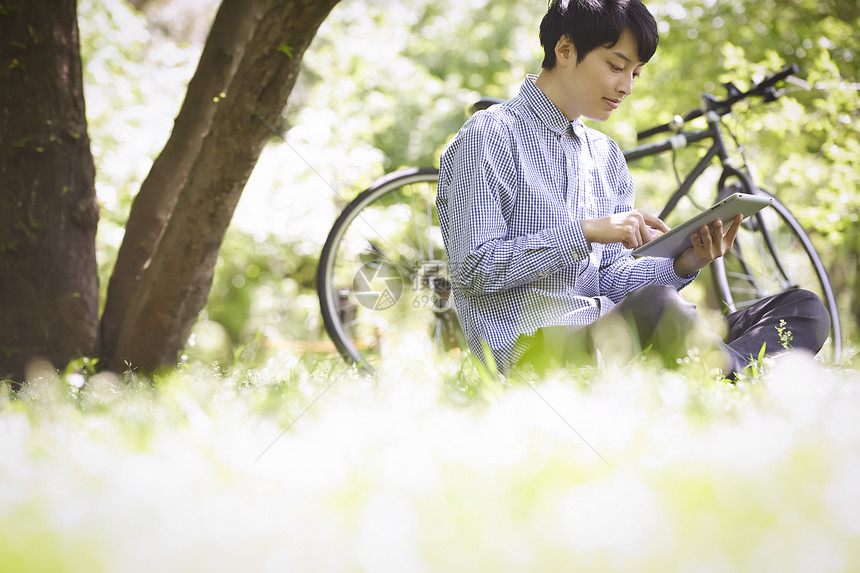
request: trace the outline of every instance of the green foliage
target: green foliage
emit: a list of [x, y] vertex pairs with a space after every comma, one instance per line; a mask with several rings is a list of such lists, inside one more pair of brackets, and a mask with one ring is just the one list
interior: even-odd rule
[[[317, 256], [316, 252], [299, 255], [295, 244], [271, 240], [258, 241], [252, 236], [235, 231], [227, 239], [221, 249], [213, 288], [203, 317], [223, 326], [233, 347], [254, 339], [259, 333], [274, 340], [314, 340], [322, 336], [317, 297], [313, 295]], [[242, 361], [250, 362], [254, 357], [246, 352]]]
[[[249, 345], [269, 319], [293, 336], [314, 336], [320, 329], [308, 318], [314, 293], [305, 277], [279, 291], [284, 272], [308, 276], [338, 210], [379, 175], [406, 166], [436, 165], [442, 148], [467, 117], [470, 106], [482, 95], [508, 97], [515, 94], [526, 73], [538, 73], [542, 54], [536, 32], [546, 4], [509, 0], [343, 0], [333, 11], [303, 58], [303, 69], [281, 126], [273, 126], [272, 140], [247, 187], [221, 258], [208, 316], [223, 322], [231, 341]], [[646, 3], [657, 18], [661, 36], [660, 47], [638, 81], [635, 93], [608, 123], [594, 125], [628, 147], [635, 145], [635, 133], [698, 106], [703, 90], [722, 96], [721, 82], [732, 80], [742, 87], [790, 62], [800, 65], [799, 78], [776, 104], [741, 106], [727, 125], [735, 130], [763, 185], [776, 193], [811, 232], [837, 287], [850, 336], [857, 336], [850, 314], [860, 314], [860, 275], [856, 272], [860, 246], [858, 162], [860, 155], [860, 48], [856, 31], [860, 25], [860, 8], [849, 0], [719, 0], [655, 0]], [[106, 285], [130, 201], [166, 138], [202, 45], [155, 35], [124, 0], [84, 0], [79, 7], [90, 135], [98, 168], [97, 188], [103, 209], [98, 244], [102, 285]], [[642, 208], [657, 209], [675, 184], [670, 156], [646, 159], [632, 166]], [[268, 318], [255, 317], [256, 299], [280, 292], [303, 302], [295, 323], [288, 327], [287, 312], [266, 310]], [[695, 195], [702, 204], [711, 199], [714, 174], [707, 174]], [[678, 169], [692, 166], [700, 152], [695, 147], [677, 157]], [[259, 276], [245, 276], [242, 290], [232, 283], [247, 265], [259, 267]], [[252, 257], [269, 240], [281, 253]]]
[[781, 319], [779, 324], [776, 329], [779, 335], [780, 343], [784, 349], [789, 350], [791, 347], [791, 343], [793, 339], [792, 331], [787, 329], [785, 320]]
[[311, 86], [312, 94], [296, 103], [329, 109], [340, 120], [353, 121], [357, 117], [367, 118], [367, 122], [349, 135], [359, 141], [370, 143], [382, 152], [386, 172], [405, 166], [435, 164], [441, 148], [467, 117], [467, 109], [482, 95], [505, 97], [512, 94], [527, 71], [533, 70], [537, 54], [532, 37], [542, 16], [525, 3], [508, 0], [494, 2], [447, 0], [411, 0], [393, 3], [370, 0], [346, 1], [336, 7], [304, 59], [305, 83]]

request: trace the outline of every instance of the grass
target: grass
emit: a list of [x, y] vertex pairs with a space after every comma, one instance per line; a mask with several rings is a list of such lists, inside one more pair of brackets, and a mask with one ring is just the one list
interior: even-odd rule
[[20, 393], [0, 398], [0, 571], [342, 571], [391, 572], [456, 571], [715, 571], [844, 572], [860, 570], [860, 376], [856, 370], [823, 366], [801, 355], [787, 355], [734, 385], [710, 376], [693, 361], [674, 373], [642, 361], [632, 365], [559, 372], [539, 381], [491, 382], [480, 377], [470, 364], [438, 363], [411, 353], [408, 359], [392, 360], [375, 377], [364, 377], [335, 361], [305, 361], [283, 353], [257, 369], [221, 369], [196, 363], [154, 382], [108, 375], [58, 377], [49, 370]]

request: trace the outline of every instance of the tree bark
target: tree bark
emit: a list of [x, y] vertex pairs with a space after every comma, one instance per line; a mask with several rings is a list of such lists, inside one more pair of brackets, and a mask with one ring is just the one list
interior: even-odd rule
[[95, 241], [98, 214], [94, 186], [95, 172], [87, 133], [75, 0], [11, 0], [0, 4], [0, 212], [4, 218], [0, 230], [0, 374], [22, 382], [28, 359], [42, 356], [61, 368], [73, 357], [94, 355], [98, 321], [98, 292]]
[[124, 236], [109, 283], [104, 311], [102, 316], [100, 345], [102, 357], [111, 357], [115, 354], [120, 328], [144, 267], [148, 264], [163, 234], [176, 203], [179, 192], [187, 179], [190, 168], [198, 158], [202, 143], [221, 100], [220, 94], [227, 92], [248, 42], [269, 0], [223, 0], [216, 15], [196, 71], [189, 84], [185, 99], [175, 122], [173, 131], [164, 148], [154, 162], [133, 203]]
[[197, 158], [180, 188], [176, 206], [151, 262], [143, 271], [120, 330], [116, 352], [111, 361], [111, 368], [121, 370], [129, 365], [147, 371], [176, 364], [179, 352], [185, 344], [194, 321], [205, 304], [212, 281], [218, 250], [244, 186], [273, 128], [277, 124], [298, 75], [302, 55], [311, 42], [319, 26], [339, 0], [268, 0], [268, 9], [256, 28], [225, 98], [220, 101]]

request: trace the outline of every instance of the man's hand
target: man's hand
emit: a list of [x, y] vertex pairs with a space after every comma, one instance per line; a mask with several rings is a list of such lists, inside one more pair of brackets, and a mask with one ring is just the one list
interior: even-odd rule
[[727, 231], [723, 233], [723, 223], [719, 220], [715, 221], [710, 228], [706, 226], [701, 227], [698, 232], [691, 235], [692, 247], [686, 250], [674, 260], [674, 270], [680, 276], [690, 275], [705, 267], [714, 260], [722, 256], [732, 248], [743, 218], [741, 215], [737, 215]]
[[615, 214], [598, 219], [586, 220], [581, 221], [581, 225], [586, 238], [590, 242], [604, 244], [620, 242], [626, 248], [631, 249], [641, 246], [656, 237], [662, 232], [668, 231], [669, 227], [661, 220], [655, 216], [637, 209], [633, 211]]

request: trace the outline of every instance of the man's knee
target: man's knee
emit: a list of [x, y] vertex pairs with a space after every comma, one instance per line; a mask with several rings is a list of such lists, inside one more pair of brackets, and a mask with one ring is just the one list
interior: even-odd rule
[[807, 317], [815, 323], [815, 333], [819, 348], [823, 346], [830, 333], [831, 327], [831, 319], [829, 311], [819, 296], [809, 291], [801, 289], [794, 289], [798, 311], [798, 312]]
[[623, 313], [634, 318], [637, 323], [644, 321], [655, 325], [668, 314], [674, 321], [679, 317], [693, 318], [695, 314], [695, 306], [683, 299], [674, 287], [662, 285], [647, 285], [636, 290], [628, 295], [620, 306]]
[[629, 300], [640, 301], [644, 303], [657, 304], [661, 306], [668, 304], [673, 304], [681, 298], [677, 290], [673, 287], [664, 285], [650, 284], [639, 288], [630, 293], [624, 300]]
[[782, 305], [793, 310], [793, 314], [822, 321], [826, 321], [829, 330], [830, 315], [825, 305], [819, 296], [813, 292], [803, 289], [791, 289], [777, 295], [783, 298]]
[[831, 331], [831, 320], [829, 311], [819, 296], [811, 291], [800, 289], [790, 289], [776, 296], [780, 297], [780, 305], [786, 316], [786, 320], [789, 324], [795, 319], [802, 319], [806, 322], [805, 327], [813, 340], [808, 343], [809, 349], [815, 352], [823, 346]]
[[695, 306], [683, 299], [674, 287], [659, 285], [647, 285], [629, 294], [617, 308], [619, 313], [629, 324], [634, 335], [642, 348], [652, 346], [658, 349], [661, 353], [676, 354], [685, 348], [687, 335], [696, 325], [698, 318]]
[[803, 289], [791, 289], [786, 292], [786, 296], [791, 298], [798, 306], [805, 308], [810, 309], [810, 313], [815, 313], [828, 314], [825, 305], [818, 295], [810, 291]]

